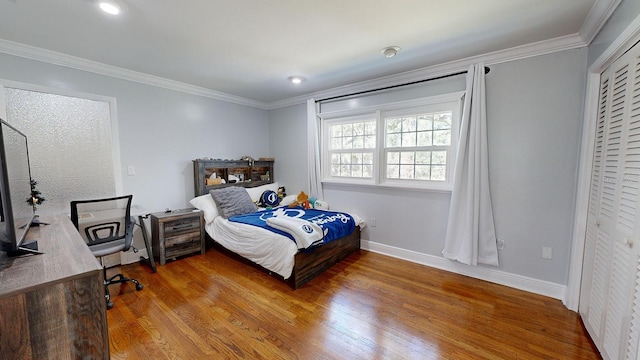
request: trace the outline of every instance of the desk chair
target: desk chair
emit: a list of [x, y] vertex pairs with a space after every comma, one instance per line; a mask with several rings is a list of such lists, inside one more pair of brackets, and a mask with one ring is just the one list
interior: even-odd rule
[[123, 284], [127, 282], [134, 282], [138, 291], [143, 290], [143, 285], [134, 279], [127, 278], [121, 273], [108, 278], [103, 261], [103, 256], [129, 250], [132, 243], [135, 220], [130, 214], [131, 210], [132, 195], [90, 200], [71, 201], [71, 220], [87, 243], [90, 250], [94, 256], [99, 257], [103, 266], [106, 304], [108, 309], [113, 308], [113, 303], [110, 299], [109, 285], [118, 283]]

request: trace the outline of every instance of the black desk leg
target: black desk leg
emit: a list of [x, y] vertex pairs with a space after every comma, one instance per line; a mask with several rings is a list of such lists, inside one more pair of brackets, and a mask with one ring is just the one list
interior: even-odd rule
[[153, 256], [152, 248], [151, 248], [147, 235], [146, 226], [144, 222], [144, 218], [149, 217], [147, 216], [143, 217], [141, 214], [138, 218], [139, 218], [140, 226], [142, 231], [143, 237], [147, 251], [148, 257], [148, 259], [145, 259], [145, 258], [141, 256], [141, 260], [148, 261], [149, 264], [153, 272], [154, 273], [158, 272], [157, 271], [156, 265]]

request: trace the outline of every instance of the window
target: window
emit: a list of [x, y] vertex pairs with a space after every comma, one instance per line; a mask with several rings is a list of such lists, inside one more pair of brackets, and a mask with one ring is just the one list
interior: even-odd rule
[[376, 148], [376, 117], [368, 118], [359, 118], [345, 119], [340, 121], [334, 122], [329, 125], [329, 142], [328, 156], [330, 165], [329, 176], [340, 178], [355, 178], [372, 179], [374, 166], [374, 152]]
[[457, 93], [407, 102], [388, 104], [373, 108], [361, 109], [362, 114], [352, 115], [354, 111], [323, 114], [323, 142], [323, 180], [327, 182], [335, 182], [419, 188], [450, 189], [459, 129], [461, 100], [462, 93]]

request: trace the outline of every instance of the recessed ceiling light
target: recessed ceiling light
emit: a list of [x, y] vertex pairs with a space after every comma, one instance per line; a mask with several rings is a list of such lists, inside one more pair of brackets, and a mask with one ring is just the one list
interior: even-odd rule
[[288, 79], [294, 84], [299, 84], [303, 82], [305, 80], [304, 77], [296, 75], [294, 76], [290, 76]]
[[395, 46], [391, 46], [383, 49], [381, 51], [384, 56], [388, 58], [394, 57], [400, 49], [400, 47]]
[[99, 7], [105, 12], [112, 15], [117, 15], [121, 13], [121, 6], [116, 3], [117, 2], [109, 1], [100, 1], [99, 3]]

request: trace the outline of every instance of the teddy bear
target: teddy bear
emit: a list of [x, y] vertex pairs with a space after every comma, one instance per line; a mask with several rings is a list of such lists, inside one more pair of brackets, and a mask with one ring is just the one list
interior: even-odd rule
[[301, 191], [301, 193], [297, 195], [297, 199], [290, 204], [289, 206], [290, 208], [297, 207], [302, 207], [305, 209], [310, 209], [311, 207], [309, 200], [309, 196], [303, 191]]

